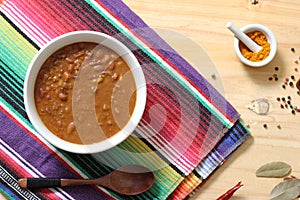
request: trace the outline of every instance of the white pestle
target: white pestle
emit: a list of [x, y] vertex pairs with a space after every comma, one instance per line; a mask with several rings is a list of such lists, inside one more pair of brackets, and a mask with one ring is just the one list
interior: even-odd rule
[[258, 52], [263, 48], [256, 43], [243, 32], [238, 28], [231, 22], [228, 22], [226, 25], [226, 26], [230, 31], [234, 33], [235, 37], [236, 37], [241, 41], [253, 52]]

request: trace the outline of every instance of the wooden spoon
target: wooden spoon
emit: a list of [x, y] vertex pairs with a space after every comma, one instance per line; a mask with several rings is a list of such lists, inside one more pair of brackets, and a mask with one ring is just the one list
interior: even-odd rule
[[81, 185], [86, 185], [93, 184], [103, 186], [121, 194], [130, 195], [134, 195], [142, 193], [149, 189], [153, 185], [154, 181], [154, 173], [147, 168], [140, 165], [126, 165], [119, 168], [107, 175], [103, 177], [92, 179], [71, 179], [49, 178], [22, 178], [18, 180], [18, 183], [21, 188], [34, 189], [52, 187], [59, 187]]

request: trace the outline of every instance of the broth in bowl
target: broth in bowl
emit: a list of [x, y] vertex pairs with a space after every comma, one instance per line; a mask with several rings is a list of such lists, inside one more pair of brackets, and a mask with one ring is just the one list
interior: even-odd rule
[[39, 72], [35, 83], [34, 96], [36, 108], [40, 118], [47, 128], [58, 137], [69, 142], [79, 144], [90, 144], [99, 142], [116, 134], [128, 123], [135, 107], [136, 101], [136, 87], [134, 78], [129, 66], [117, 53], [105, 46], [91, 42], [77, 42], [66, 46], [53, 53], [43, 64]]

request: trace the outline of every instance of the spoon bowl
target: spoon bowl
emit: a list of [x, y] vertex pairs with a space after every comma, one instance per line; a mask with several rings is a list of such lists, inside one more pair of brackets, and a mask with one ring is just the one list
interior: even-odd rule
[[136, 195], [144, 192], [151, 188], [154, 183], [154, 176], [153, 172], [149, 169], [140, 165], [126, 165], [117, 169], [105, 176], [99, 178], [91, 179], [72, 179], [50, 178], [22, 178], [18, 180], [18, 183], [21, 188], [34, 189], [53, 187], [75, 186], [80, 185], [99, 185], [110, 189], [118, 193], [128, 195]]

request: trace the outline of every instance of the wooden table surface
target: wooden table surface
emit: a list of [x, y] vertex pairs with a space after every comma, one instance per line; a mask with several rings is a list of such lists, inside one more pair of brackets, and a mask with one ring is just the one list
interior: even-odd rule
[[[243, 187], [234, 194], [233, 200], [266, 200], [273, 187], [283, 179], [257, 178], [254, 171], [263, 164], [273, 161], [284, 161], [292, 165], [292, 175], [300, 177], [300, 160], [296, 159], [300, 154], [300, 113], [292, 114], [290, 109], [282, 109], [276, 98], [291, 96], [293, 105], [300, 107], [300, 98], [295, 87], [283, 89], [282, 85], [286, 77], [294, 76], [300, 79], [300, 64], [296, 64], [295, 60], [300, 58], [300, 0], [257, 0], [259, 4], [253, 5], [251, 0], [186, 0], [125, 0], [126, 4], [146, 22], [150, 27], [175, 31], [188, 37], [204, 49], [214, 64], [223, 85], [225, 98], [238, 110], [246, 124], [250, 126], [253, 137], [243, 144], [222, 167], [218, 169], [194, 196], [192, 200], [212, 200], [240, 181], [244, 183]], [[225, 26], [228, 21], [233, 22], [236, 26], [241, 27], [250, 23], [260, 23], [272, 30], [276, 36], [278, 44], [278, 50], [275, 59], [268, 65], [261, 68], [253, 68], [245, 66], [236, 57], [233, 47], [233, 35]], [[248, 106], [253, 99], [264, 98], [269, 99], [270, 109], [268, 115], [261, 116], [249, 110]], [[278, 77], [278, 81], [268, 81], [275, 73]], [[275, 71], [275, 66], [279, 66], [279, 71]], [[267, 124], [268, 128], [264, 129], [263, 124]], [[291, 48], [295, 48], [295, 53], [291, 52]], [[298, 66], [299, 72], [294, 71]], [[276, 126], [281, 125], [281, 130]]]
[[[151, 27], [157, 29], [165, 29], [179, 33], [189, 38], [204, 49], [212, 61], [217, 71], [217, 78], [223, 85], [225, 98], [238, 110], [246, 124], [250, 126], [252, 137], [237, 150], [225, 164], [218, 169], [192, 198], [194, 200], [212, 200], [240, 181], [245, 185], [236, 192], [232, 200], [265, 200], [275, 185], [283, 179], [256, 178], [255, 173], [256, 169], [267, 162], [276, 161], [285, 161], [293, 167], [292, 175], [300, 177], [300, 162], [297, 158], [300, 153], [300, 133], [299, 129], [300, 113], [292, 114], [290, 109], [282, 109], [276, 98], [291, 96], [293, 105], [300, 107], [300, 97], [294, 88], [288, 86], [284, 90], [282, 86], [285, 78], [293, 75], [300, 79], [300, 65], [294, 62], [300, 55], [300, 0], [257, 0], [258, 4], [252, 5], [253, 0], [232, 0], [228, 1], [216, 0], [127, 0], [123, 1]], [[275, 59], [267, 66], [260, 68], [253, 68], [245, 66], [238, 60], [233, 49], [233, 36], [225, 26], [228, 21], [232, 21], [236, 26], [241, 27], [250, 23], [259, 23], [265, 25], [275, 33], [278, 44], [278, 50]], [[259, 98], [265, 98], [270, 101], [270, 110], [267, 116], [258, 115], [247, 108], [251, 101]], [[268, 79], [275, 74], [278, 76], [278, 81]], [[275, 66], [279, 66], [279, 71], [275, 71]], [[263, 124], [267, 124], [268, 128], [264, 129]], [[295, 72], [295, 68], [299, 68], [299, 72]], [[295, 48], [294, 54], [290, 48]], [[194, 67], [200, 71], [199, 66]]]

